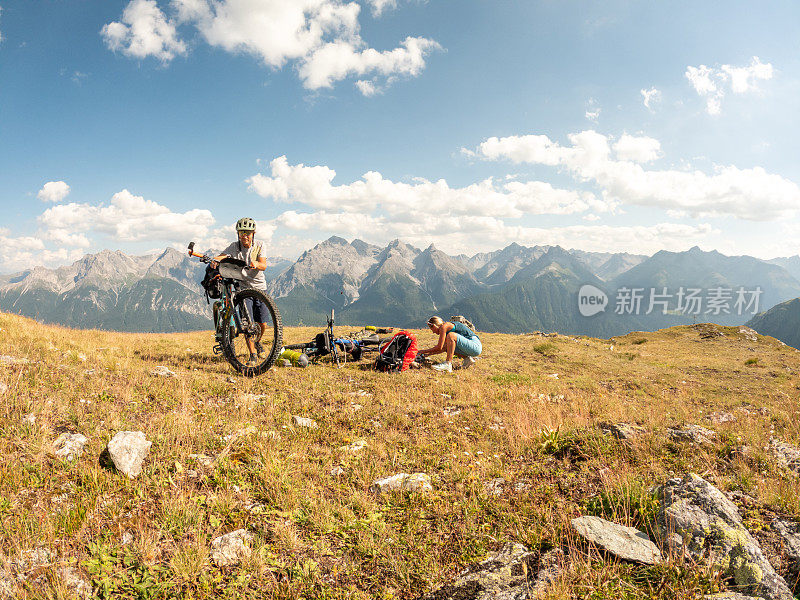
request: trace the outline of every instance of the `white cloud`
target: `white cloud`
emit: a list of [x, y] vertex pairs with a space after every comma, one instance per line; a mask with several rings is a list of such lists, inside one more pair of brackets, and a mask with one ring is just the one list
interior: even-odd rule
[[59, 236], [63, 239], [70, 239], [67, 236], [90, 232], [106, 234], [119, 241], [127, 242], [147, 240], [180, 241], [184, 239], [203, 238], [215, 221], [210, 211], [202, 209], [196, 209], [181, 213], [175, 213], [163, 206], [139, 196], [135, 196], [126, 189], [114, 194], [109, 204], [96, 206], [76, 203], [63, 204], [52, 207], [39, 216], [38, 221], [49, 233], [52, 238]]
[[749, 66], [737, 67], [726, 64], [717, 69], [702, 65], [698, 67], [688, 66], [685, 75], [699, 96], [705, 99], [707, 112], [712, 115], [718, 115], [721, 111], [721, 104], [728, 86], [734, 94], [741, 94], [752, 91], [757, 90], [756, 80], [770, 80], [775, 72], [771, 63], [762, 63], [758, 57], [753, 57]]
[[[382, 51], [369, 47], [360, 35], [359, 15], [361, 8], [357, 2], [342, 0], [170, 0], [176, 18], [170, 21], [154, 0], [131, 0], [123, 14], [122, 22], [109, 23], [101, 30], [109, 47], [135, 57], [155, 56], [166, 62], [186, 51], [186, 45], [178, 39], [177, 25], [194, 26], [208, 44], [232, 53], [246, 53], [256, 56], [268, 67], [279, 69], [293, 62], [305, 88], [313, 90], [330, 87], [340, 80], [353, 76], [362, 78], [355, 83], [358, 90], [366, 96], [373, 95], [400, 76], [415, 77], [426, 67], [425, 59], [430, 52], [442, 48], [434, 40], [418, 37], [408, 37], [396, 48]], [[394, 0], [370, 0], [374, 15], [396, 5]]]
[[700, 171], [648, 170], [629, 160], [612, 160], [609, 138], [591, 130], [570, 135], [571, 146], [562, 146], [543, 135], [510, 136], [503, 138], [489, 138], [478, 146], [477, 155], [489, 160], [510, 160], [516, 163], [529, 163], [563, 167], [581, 181], [591, 182], [601, 188], [603, 198], [607, 201], [619, 201], [624, 204], [659, 207], [668, 210], [684, 210], [693, 216], [731, 216], [755, 221], [776, 219], [796, 214], [800, 206], [800, 188], [793, 182], [780, 176], [768, 173], [761, 166], [743, 170], [733, 166], [717, 167], [712, 175]]
[[649, 88], [651, 89], [641, 89], [640, 92], [643, 97], [643, 103], [646, 108], [652, 112], [654, 109], [654, 105], [661, 101], [662, 95], [660, 91], [654, 87]]
[[627, 134], [623, 134], [618, 141], [612, 145], [618, 160], [638, 162], [644, 163], [653, 161], [659, 158], [661, 154], [660, 149], [660, 142], [654, 138], [643, 136], [632, 136]]
[[112, 22], [104, 26], [101, 32], [109, 49], [121, 52], [125, 55], [141, 59], [152, 56], [169, 63], [175, 56], [186, 54], [186, 44], [178, 38], [175, 21], [169, 21], [154, 0], [132, 0], [124, 9], [121, 22]]
[[[3, 38], [1, 31], [0, 34], [0, 42], [2, 42]], [[2, 7], [0, 7], [0, 16], [2, 16]]]
[[393, 9], [397, 7], [397, 0], [366, 0], [367, 4], [371, 7], [373, 16], [377, 17], [381, 16], [384, 11], [388, 9]]
[[589, 251], [613, 251], [651, 254], [661, 249], [684, 250], [694, 245], [706, 242], [709, 237], [720, 232], [708, 224], [688, 225], [665, 223], [648, 226], [573, 225], [564, 227], [542, 228], [507, 224], [503, 220], [486, 216], [442, 215], [415, 223], [398, 222], [388, 217], [342, 212], [317, 211], [308, 213], [286, 211], [274, 220], [281, 231], [315, 231], [361, 238], [379, 244], [398, 238], [419, 247], [425, 247], [435, 240], [437, 246], [447, 252], [473, 254], [480, 251], [490, 251], [505, 246], [512, 240], [524, 245], [559, 245], [566, 248], [578, 248]]
[[60, 247], [54, 247], [46, 242], [40, 237], [27, 236], [11, 237], [7, 229], [0, 229], [0, 269], [4, 272], [13, 272], [25, 270], [38, 266], [44, 266], [51, 268], [56, 265], [72, 262], [83, 256], [84, 250], [79, 248], [75, 249]]
[[55, 203], [60, 202], [70, 193], [70, 186], [63, 181], [52, 181], [44, 184], [37, 194], [37, 197], [42, 201]]
[[585, 115], [586, 119], [596, 123], [598, 122], [601, 113], [601, 109], [598, 105], [597, 101], [593, 98], [589, 98], [586, 104], [586, 108]]
[[730, 77], [732, 91], [739, 94], [747, 92], [756, 88], [755, 81], [759, 79], [768, 80], [772, 78], [774, 70], [772, 65], [768, 63], [762, 63], [758, 57], [753, 57], [750, 65], [746, 67], [736, 67], [729, 65], [722, 65], [721, 70]]
[[553, 188], [549, 183], [537, 181], [522, 182], [516, 181], [495, 182], [492, 178], [460, 188], [451, 188], [443, 178], [435, 182], [419, 179], [412, 183], [394, 182], [373, 171], [365, 173], [360, 180], [348, 184], [334, 185], [335, 171], [325, 166], [290, 165], [284, 155], [270, 162], [271, 176], [256, 174], [247, 180], [252, 190], [261, 196], [283, 202], [302, 204], [321, 211], [343, 211], [353, 213], [367, 213], [380, 210], [391, 216], [394, 221], [415, 223], [444, 214], [518, 218], [531, 214], [572, 214], [589, 210], [600, 211], [612, 211], [616, 203], [600, 199], [591, 193]]

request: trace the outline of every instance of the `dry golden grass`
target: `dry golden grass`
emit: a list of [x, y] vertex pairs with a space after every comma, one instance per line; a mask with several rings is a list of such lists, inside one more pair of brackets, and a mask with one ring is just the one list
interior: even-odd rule
[[[608, 598], [689, 597], [724, 586], [716, 574], [675, 562], [657, 568], [622, 564], [588, 551], [571, 532], [568, 520], [580, 514], [597, 514], [630, 525], [651, 529], [654, 506], [651, 486], [691, 469], [724, 489], [740, 489], [755, 497], [764, 509], [800, 517], [800, 493], [795, 478], [781, 470], [766, 449], [771, 435], [797, 445], [800, 353], [770, 338], [749, 341], [734, 328], [719, 328], [726, 336], [704, 339], [690, 326], [608, 340], [561, 336], [483, 334], [484, 356], [473, 368], [448, 375], [426, 370], [390, 375], [364, 370], [357, 364], [274, 369], [258, 379], [241, 378], [211, 352], [212, 333], [149, 335], [61, 329], [0, 312], [0, 354], [31, 360], [30, 364], [2, 364], [0, 379], [7, 387], [0, 410], [0, 561], [6, 563], [30, 549], [44, 547], [58, 553], [59, 561], [17, 588], [18, 597], [60, 597], [66, 590], [58, 575], [60, 567], [72, 564], [105, 596], [119, 598], [415, 598], [449, 580], [464, 566], [511, 540], [539, 551], [561, 545], [570, 555], [570, 566], [551, 597]], [[153, 444], [141, 476], [132, 481], [108, 467], [101, 454], [112, 436], [119, 430], [142, 430]], [[238, 567], [219, 569], [210, 560], [211, 539], [241, 527], [254, 533], [252, 556]], [[400, 472], [428, 472], [436, 488], [430, 496], [400, 494], [378, 497], [368, 491], [373, 480]], [[688, 422], [717, 430], [719, 442], [702, 447], [670, 442], [664, 429]], [[81, 432], [90, 439], [82, 457], [70, 464], [52, 457], [50, 446], [61, 431]], [[600, 433], [602, 421], [640, 423], [647, 431], [628, 444]], [[318, 328], [286, 329], [286, 344], [310, 339]], [[320, 429], [294, 430], [291, 415], [313, 416]], [[733, 413], [737, 421], [713, 426], [708, 416], [719, 410]], [[221, 456], [212, 467], [202, 467], [188, 457], [195, 453]], [[179, 376], [167, 379], [150, 375], [155, 365], [166, 365]], [[484, 485], [497, 477], [506, 480], [500, 495], [492, 495]], [[357, 439], [367, 442], [365, 449], [353, 453], [344, 448]], [[435, 341], [428, 331], [417, 331], [423, 345]], [[731, 451], [742, 444], [751, 447], [746, 457]], [[458, 407], [460, 415], [444, 416], [444, 407]], [[251, 428], [237, 440], [224, 437]]]

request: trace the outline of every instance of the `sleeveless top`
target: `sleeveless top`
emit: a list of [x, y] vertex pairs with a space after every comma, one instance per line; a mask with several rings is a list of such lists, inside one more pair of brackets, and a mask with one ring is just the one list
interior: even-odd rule
[[468, 339], [472, 339], [478, 337], [476, 333], [472, 331], [469, 327], [459, 322], [452, 322], [453, 328], [450, 330], [463, 336]]

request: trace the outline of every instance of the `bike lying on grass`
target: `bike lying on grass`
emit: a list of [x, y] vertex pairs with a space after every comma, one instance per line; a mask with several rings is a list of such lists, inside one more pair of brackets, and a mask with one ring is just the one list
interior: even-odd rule
[[333, 363], [338, 367], [348, 360], [359, 361], [364, 353], [377, 352], [380, 344], [386, 341], [379, 338], [379, 334], [391, 333], [393, 328], [378, 328], [370, 326], [365, 327], [363, 331], [351, 334], [346, 338], [337, 338], [333, 333], [334, 319], [334, 310], [332, 310], [327, 322], [326, 330], [316, 335], [313, 341], [307, 343], [286, 345], [285, 350], [297, 350], [304, 353], [315, 364], [320, 358], [330, 355]]
[[[208, 268], [203, 284], [208, 297], [213, 299], [213, 314], [216, 345], [212, 348], [215, 354], [222, 354], [236, 371], [248, 377], [260, 375], [272, 367], [281, 351], [282, 337], [282, 324], [280, 314], [271, 297], [260, 290], [249, 288], [240, 289], [239, 282], [244, 279], [243, 269], [247, 267], [244, 261], [228, 258], [219, 261], [217, 270]], [[267, 308], [267, 315], [263, 332], [260, 324], [253, 319], [253, 305], [254, 301], [261, 301]], [[190, 256], [199, 258], [201, 262], [211, 265], [212, 256], [194, 253], [194, 241], [188, 247]], [[259, 350], [257, 364], [250, 364], [251, 344], [254, 349]]]

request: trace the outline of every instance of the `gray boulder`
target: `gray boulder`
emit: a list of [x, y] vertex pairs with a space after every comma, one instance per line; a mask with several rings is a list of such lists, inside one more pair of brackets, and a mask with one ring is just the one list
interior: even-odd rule
[[643, 531], [611, 522], [596, 516], [585, 516], [572, 519], [571, 524], [574, 530], [585, 539], [616, 556], [625, 560], [647, 564], [656, 564], [662, 561], [662, 555], [658, 548]]
[[787, 566], [790, 573], [796, 578], [800, 577], [800, 524], [787, 519], [779, 519], [777, 518], [772, 521], [772, 528], [780, 536], [784, 554], [787, 560]]
[[294, 426], [299, 427], [311, 429], [317, 429], [318, 425], [316, 421], [310, 418], [293, 415], [292, 420]]
[[81, 434], [72, 434], [64, 432], [58, 437], [53, 444], [53, 451], [56, 457], [68, 461], [72, 461], [80, 457], [86, 444], [88, 443], [88, 438]]
[[629, 423], [601, 423], [600, 427], [603, 432], [609, 434], [618, 439], [625, 440], [631, 440], [645, 432], [645, 428]]
[[116, 468], [130, 478], [136, 477], [142, 472], [142, 465], [153, 442], [147, 441], [144, 432], [122, 431], [116, 434], [109, 443], [107, 448], [111, 459]]
[[243, 528], [215, 538], [212, 542], [212, 546], [211, 557], [216, 565], [221, 567], [235, 565], [250, 556], [251, 550], [249, 544], [254, 535]]
[[689, 424], [678, 428], [668, 428], [667, 433], [673, 441], [684, 442], [689, 442], [701, 445], [713, 443], [717, 437], [716, 432], [695, 424]]
[[419, 473], [411, 474], [401, 473], [386, 478], [375, 480], [370, 487], [371, 491], [377, 494], [394, 491], [404, 491], [415, 492], [425, 494], [434, 490], [429, 476], [424, 473]]
[[522, 544], [508, 543], [497, 553], [491, 554], [483, 561], [462, 572], [453, 583], [445, 585], [426, 596], [422, 600], [534, 600], [545, 596], [547, 589], [559, 576], [563, 563], [563, 552], [559, 549], [550, 550], [540, 558], [537, 576], [532, 576], [537, 570], [533, 554]]
[[663, 537], [674, 552], [686, 552], [694, 559], [699, 561], [709, 557], [713, 565], [718, 568], [727, 576], [733, 578], [740, 592], [772, 600], [792, 600], [793, 596], [784, 579], [778, 575], [763, 554], [758, 543], [744, 527], [737, 507], [716, 488], [698, 475], [689, 473], [683, 478], [670, 479], [660, 489], [660, 506], [658, 518]]
[[781, 441], [776, 438], [770, 438], [770, 448], [773, 454], [781, 465], [791, 471], [796, 475], [800, 475], [800, 449], [790, 444]]

